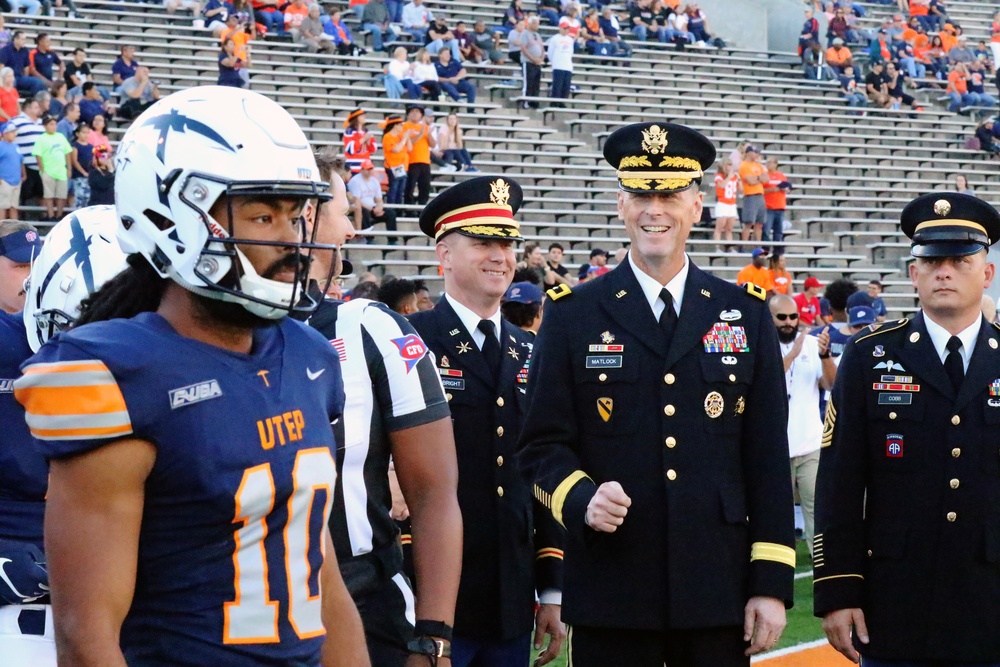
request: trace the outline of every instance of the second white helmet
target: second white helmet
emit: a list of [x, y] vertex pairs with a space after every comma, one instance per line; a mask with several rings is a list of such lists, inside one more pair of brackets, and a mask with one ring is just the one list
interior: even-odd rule
[[113, 206], [92, 206], [72, 212], [54, 225], [45, 238], [44, 245], [32, 264], [26, 287], [26, 296], [23, 317], [29, 345], [36, 352], [49, 338], [73, 325], [79, 313], [80, 303], [126, 267], [126, 258], [117, 240], [118, 217]]

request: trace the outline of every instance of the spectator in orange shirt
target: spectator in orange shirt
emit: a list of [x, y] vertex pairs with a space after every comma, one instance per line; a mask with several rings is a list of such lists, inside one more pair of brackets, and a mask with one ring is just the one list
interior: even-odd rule
[[778, 159], [772, 156], [767, 159], [766, 166], [768, 174], [768, 180], [764, 192], [764, 198], [766, 210], [766, 219], [763, 236], [764, 240], [772, 243], [770, 250], [774, 254], [779, 255], [783, 253], [783, 247], [779, 244], [783, 241], [784, 219], [787, 203], [787, 192], [793, 187], [786, 177], [778, 168]]
[[738, 286], [742, 286], [748, 283], [751, 283], [763, 289], [771, 296], [774, 292], [774, 285], [772, 281], [770, 272], [767, 267], [768, 257], [768, 251], [763, 248], [758, 248], [752, 251], [752, 259], [751, 263], [741, 269], [737, 276], [736, 282]]
[[288, 6], [284, 8], [284, 26], [286, 31], [291, 33], [294, 39], [298, 39], [299, 27], [304, 19], [308, 18], [308, 7], [305, 0], [293, 0]]
[[843, 74], [846, 67], [854, 65], [853, 60], [853, 54], [850, 49], [844, 45], [844, 40], [839, 37], [835, 37], [832, 42], [832, 46], [826, 51], [826, 56], [827, 64], [834, 69], [837, 74]]
[[958, 32], [955, 27], [950, 24], [946, 24], [943, 29], [938, 32], [938, 34], [941, 38], [944, 50], [947, 54], [958, 42]]
[[964, 63], [957, 63], [947, 77], [948, 85], [946, 90], [946, 94], [951, 100], [947, 111], [954, 112], [959, 111], [962, 107], [974, 105], [978, 99], [969, 93], [968, 86], [969, 73]]
[[[722, 160], [714, 179], [716, 195], [714, 240], [731, 242], [733, 238], [733, 230], [737, 217], [737, 210], [736, 203], [738, 190], [740, 186], [740, 179], [733, 169], [731, 160], [728, 156]], [[720, 244], [719, 251], [730, 251], [734, 248], [728, 244]]]
[[929, 13], [929, 0], [910, 0], [908, 9], [910, 17], [916, 17], [927, 32], [933, 31], [933, 24], [928, 17]]
[[408, 155], [410, 148], [410, 131], [404, 128], [403, 119], [397, 116], [389, 116], [384, 122], [384, 131], [382, 139], [384, 156], [383, 165], [388, 181], [387, 203], [392, 204], [403, 204], [407, 179]]
[[745, 241], [750, 239], [751, 230], [755, 241], [761, 241], [766, 212], [763, 193], [765, 184], [769, 181], [766, 168], [759, 162], [760, 152], [756, 146], [751, 145], [746, 147], [744, 160], [738, 169], [741, 180], [744, 194], [741, 238]]
[[792, 278], [786, 267], [786, 259], [784, 254], [776, 254], [769, 259], [769, 271], [775, 294], [780, 294], [789, 295], [792, 287]]
[[939, 35], [934, 35], [930, 40], [928, 45], [923, 52], [924, 62], [935, 75], [938, 80], [945, 80], [948, 73], [948, 67], [947, 54], [944, 49], [942, 41]]
[[[434, 135], [430, 130], [430, 125], [425, 115], [423, 106], [411, 105], [407, 107], [407, 121], [404, 125], [404, 129], [410, 131], [410, 150], [408, 154], [408, 161], [407, 180], [404, 203], [425, 205], [429, 199], [431, 182], [430, 155], [430, 149], [436, 147], [437, 143]], [[418, 193], [414, 197], [415, 189]]]
[[797, 294], [793, 297], [797, 305], [800, 316], [800, 320], [804, 325], [811, 326], [818, 326], [826, 323], [821, 314], [819, 294], [823, 286], [817, 278], [810, 276], [805, 280], [804, 287], [804, 292]]

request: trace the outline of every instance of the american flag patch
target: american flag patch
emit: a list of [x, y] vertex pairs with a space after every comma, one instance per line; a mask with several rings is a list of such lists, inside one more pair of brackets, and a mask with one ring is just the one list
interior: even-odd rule
[[347, 357], [345, 344], [342, 338], [331, 339], [330, 342], [332, 345], [338, 352], [339, 359], [342, 363], [345, 362]]

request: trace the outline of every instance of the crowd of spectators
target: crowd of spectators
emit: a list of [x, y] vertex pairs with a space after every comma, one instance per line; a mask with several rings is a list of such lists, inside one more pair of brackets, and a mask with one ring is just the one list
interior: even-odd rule
[[43, 32], [36, 35], [34, 48], [29, 48], [23, 30], [7, 31], [0, 19], [0, 54], [0, 131], [4, 137], [0, 145], [0, 207], [6, 216], [16, 218], [22, 205], [40, 205], [45, 219], [58, 219], [67, 207], [113, 202], [113, 170], [110, 141], [107, 134], [108, 123], [114, 117], [127, 120], [135, 117], [160, 97], [158, 82], [151, 78], [149, 69], [136, 60], [134, 47], [124, 44], [112, 67], [112, 78], [101, 86], [96, 82], [84, 49], [78, 47], [62, 56], [53, 48], [51, 36]]
[[[997, 106], [997, 98], [991, 91], [991, 80], [1000, 89], [996, 68], [1000, 47], [1000, 12], [996, 15], [990, 27], [991, 42], [981, 41], [973, 47], [960, 24], [949, 17], [945, 0], [899, 0], [899, 12], [884, 19], [877, 27], [865, 28], [861, 22], [866, 13], [863, 5], [843, 0], [828, 2], [814, 0], [805, 10], [805, 19], [799, 37], [799, 51], [808, 78], [830, 78], [838, 81], [845, 102], [852, 107], [923, 110], [911, 93], [922, 88], [936, 89], [950, 112], [987, 111]], [[821, 46], [820, 23], [817, 17], [821, 12], [827, 18], [826, 49]]]

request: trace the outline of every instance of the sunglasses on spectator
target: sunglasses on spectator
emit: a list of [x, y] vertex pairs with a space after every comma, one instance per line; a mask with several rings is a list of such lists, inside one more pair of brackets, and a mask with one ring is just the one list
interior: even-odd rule
[[796, 313], [788, 314], [780, 313], [775, 314], [775, 318], [780, 321], [784, 321], [789, 320], [793, 321], [798, 320], [800, 314]]

